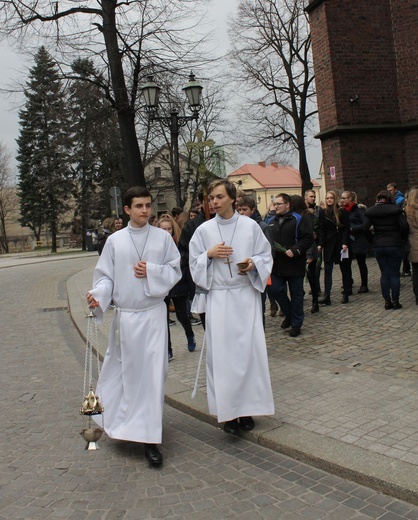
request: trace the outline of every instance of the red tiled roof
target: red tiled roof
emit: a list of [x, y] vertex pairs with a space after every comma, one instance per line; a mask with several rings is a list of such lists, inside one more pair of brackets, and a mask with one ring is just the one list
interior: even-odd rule
[[[247, 175], [249, 175], [261, 185], [266, 188], [301, 188], [301, 180], [299, 171], [290, 166], [284, 166], [274, 163], [269, 165], [255, 164], [245, 164], [227, 176], [229, 177]], [[314, 180], [312, 180], [314, 187], [319, 187], [319, 184]]]

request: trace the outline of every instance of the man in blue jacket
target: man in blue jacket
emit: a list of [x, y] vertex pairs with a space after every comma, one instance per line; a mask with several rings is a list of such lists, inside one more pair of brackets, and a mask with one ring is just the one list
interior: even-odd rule
[[[311, 220], [305, 216], [301, 216], [291, 211], [290, 197], [286, 193], [281, 193], [275, 197], [274, 203], [276, 210], [276, 215], [274, 219], [269, 225], [275, 244], [274, 262], [272, 272], [272, 284], [270, 290], [271, 295], [278, 303], [285, 316], [281, 326], [282, 330], [290, 328], [290, 336], [295, 337], [300, 335], [304, 318], [303, 299], [303, 286], [306, 267], [306, 253], [313, 243], [313, 232]], [[290, 299], [287, 293], [287, 287], [289, 287]]]

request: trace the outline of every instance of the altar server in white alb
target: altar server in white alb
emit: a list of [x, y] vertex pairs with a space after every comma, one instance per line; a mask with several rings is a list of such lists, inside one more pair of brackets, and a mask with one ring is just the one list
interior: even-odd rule
[[[264, 290], [272, 268], [271, 246], [256, 222], [235, 212], [236, 187], [226, 180], [216, 180], [209, 187], [209, 199], [216, 213], [215, 217], [198, 227], [192, 237], [189, 250], [190, 270], [195, 283], [200, 287], [208, 291], [206, 304], [207, 376], [207, 391], [209, 411], [218, 417], [218, 422], [225, 422], [224, 431], [238, 436], [240, 430], [252, 430], [255, 424], [252, 416], [274, 415], [274, 405], [270, 379], [262, 315], [261, 294]], [[240, 268], [236, 265], [242, 262], [246, 264]]]
[[115, 303], [114, 316], [110, 330], [109, 341], [97, 388], [104, 407], [104, 424], [106, 433], [112, 438], [145, 443], [145, 454], [151, 464], [158, 465], [162, 463], [162, 455], [157, 446], [162, 440], [162, 421], [164, 398], [164, 387], [168, 366], [168, 341], [166, 307], [164, 299], [168, 292], [181, 278], [180, 257], [174, 242], [166, 231], [149, 225], [152, 198], [149, 191], [141, 187], [132, 187], [126, 193], [124, 199], [124, 210], [130, 217], [129, 226], [109, 236], [94, 272], [93, 287], [87, 294], [88, 305], [94, 309], [99, 323], [111, 300]]

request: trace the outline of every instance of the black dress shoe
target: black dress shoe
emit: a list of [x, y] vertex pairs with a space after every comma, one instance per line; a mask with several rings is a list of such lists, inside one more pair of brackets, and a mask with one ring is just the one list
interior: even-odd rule
[[282, 329], [286, 329], [290, 327], [291, 325], [290, 319], [286, 318], [282, 321], [282, 322], [280, 326]]
[[251, 416], [247, 416], [245, 417], [240, 417], [239, 420], [239, 425], [241, 430], [248, 431], [252, 430], [255, 426], [255, 423], [252, 417]]
[[318, 303], [321, 305], [327, 305], [327, 306], [331, 305], [331, 303], [330, 296], [328, 296], [326, 295], [324, 299], [319, 301]]
[[227, 433], [234, 435], [239, 435], [239, 428], [238, 419], [233, 419], [235, 420], [226, 421], [224, 425], [224, 431]]
[[312, 314], [319, 312], [319, 305], [318, 303], [314, 303], [312, 306], [311, 311]]
[[289, 334], [290, 334], [291, 337], [295, 337], [299, 336], [301, 332], [301, 328], [299, 327], [292, 327]]
[[340, 303], [345, 304], [349, 303], [349, 294], [345, 293], [343, 295], [342, 302]]
[[162, 455], [155, 444], [145, 444], [145, 455], [148, 461], [151, 465], [161, 465], [163, 461], [163, 457]]
[[358, 294], [364, 293], [368, 293], [369, 291], [368, 287], [366, 286], [361, 286], [358, 291]]

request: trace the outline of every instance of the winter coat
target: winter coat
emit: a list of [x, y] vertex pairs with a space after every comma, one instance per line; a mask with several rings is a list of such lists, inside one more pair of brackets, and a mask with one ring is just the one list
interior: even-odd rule
[[323, 257], [325, 262], [330, 262], [339, 263], [341, 260], [341, 254], [342, 246], [347, 245], [350, 249], [350, 228], [348, 212], [342, 208], [338, 209], [340, 222], [338, 226], [333, 214], [323, 211], [320, 215], [319, 244], [323, 250]]
[[360, 208], [356, 203], [352, 209], [348, 212], [350, 231], [351, 248], [354, 254], [367, 254], [370, 248], [370, 245], [362, 226], [363, 226], [365, 209]]
[[365, 217], [363, 225], [363, 230], [367, 231], [373, 226], [372, 242], [374, 247], [403, 247], [405, 242], [408, 237], [409, 227], [406, 217], [402, 209], [397, 205], [390, 203], [376, 203], [375, 205], [367, 209], [365, 213]]
[[[416, 225], [408, 216], [409, 232], [409, 240], [410, 246], [409, 257], [409, 261], [413, 263], [418, 263], [418, 222]], [[418, 221], [418, 210], [416, 213], [417, 223]]]
[[306, 263], [306, 254], [308, 250], [312, 245], [313, 239], [312, 219], [307, 216], [302, 216], [297, 226], [297, 219], [292, 212], [289, 212], [279, 218], [278, 214], [269, 225], [274, 242], [292, 251], [294, 255], [293, 259], [284, 254], [285, 253], [274, 250], [274, 260], [272, 273], [281, 277], [302, 277], [305, 275]]

